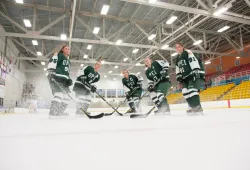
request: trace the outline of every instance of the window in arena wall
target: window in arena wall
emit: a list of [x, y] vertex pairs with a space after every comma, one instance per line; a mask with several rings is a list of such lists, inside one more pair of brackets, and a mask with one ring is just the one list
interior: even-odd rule
[[240, 60], [235, 60], [235, 66], [239, 66], [240, 64]]
[[123, 89], [118, 89], [117, 92], [118, 98], [124, 98], [125, 96], [125, 90]]
[[107, 89], [107, 98], [116, 98], [116, 89]]
[[[105, 89], [97, 89], [97, 93], [98, 93], [103, 97], [105, 97]], [[96, 97], [96, 98], [100, 98], [97, 94]]]

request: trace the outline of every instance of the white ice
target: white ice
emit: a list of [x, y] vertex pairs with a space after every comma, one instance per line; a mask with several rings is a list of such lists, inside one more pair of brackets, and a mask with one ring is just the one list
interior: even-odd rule
[[53, 120], [49, 119], [47, 114], [22, 114], [0, 115], [0, 170], [250, 170], [250, 109], [219, 109], [217, 110], [205, 110], [205, 116], [195, 117], [187, 117], [183, 111], [172, 111], [172, 116], [151, 116], [145, 119], [131, 119], [128, 117], [121, 117], [115, 116], [107, 117], [97, 120], [88, 120], [87, 118], [71, 117]]

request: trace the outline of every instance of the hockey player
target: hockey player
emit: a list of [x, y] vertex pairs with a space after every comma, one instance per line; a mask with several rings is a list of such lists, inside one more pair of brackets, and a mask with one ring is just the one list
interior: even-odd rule
[[126, 96], [130, 109], [127, 113], [135, 113], [137, 112], [139, 107], [139, 103], [138, 103], [142, 94], [142, 84], [143, 78], [141, 76], [137, 76], [133, 74], [129, 74], [128, 70], [123, 70], [122, 73], [124, 77], [122, 80], [123, 86], [127, 87], [129, 90], [126, 95]]
[[[171, 85], [169, 78], [168, 71], [169, 67], [169, 63], [165, 62], [164, 60], [160, 60], [152, 61], [149, 56], [144, 60], [146, 66], [148, 67], [146, 71], [146, 76], [148, 80], [148, 89], [150, 92], [150, 96], [156, 106], [157, 106], [158, 110], [154, 112], [157, 114], [170, 114], [170, 110], [169, 105], [166, 98], [166, 95]], [[153, 85], [156, 83], [157, 83], [155, 86]]]
[[67, 113], [64, 113], [67, 107], [69, 99], [66, 93], [70, 93], [69, 86], [73, 85], [72, 84], [72, 81], [69, 76], [70, 70], [70, 60], [69, 62], [70, 48], [66, 45], [64, 45], [61, 49], [58, 54], [56, 54], [49, 60], [48, 69], [47, 68], [48, 73], [48, 77], [53, 96], [54, 96], [51, 103], [49, 115], [52, 116], [58, 116], [67, 115]]
[[100, 69], [102, 65], [100, 61], [99, 61], [93, 66], [95, 67], [89, 66], [87, 66], [78, 70], [77, 78], [73, 88], [73, 91], [75, 91], [75, 95], [77, 99], [77, 106], [76, 115], [86, 115], [78, 108], [82, 108], [86, 113], [91, 114], [87, 112], [88, 107], [91, 102], [91, 91], [92, 93], [96, 92], [97, 89], [95, 85], [92, 85], [92, 84], [97, 82], [100, 80], [100, 76], [98, 72]]
[[181, 84], [182, 88], [182, 92], [188, 104], [191, 109], [187, 110], [187, 114], [190, 115], [197, 115], [202, 114], [203, 110], [201, 106], [199, 94], [199, 90], [201, 86], [201, 84], [205, 78], [205, 75], [204, 68], [201, 61], [199, 61], [196, 57], [190, 50], [186, 50], [183, 45], [184, 44], [178, 43], [176, 43], [176, 50], [178, 54], [176, 61], [176, 77], [179, 84]]

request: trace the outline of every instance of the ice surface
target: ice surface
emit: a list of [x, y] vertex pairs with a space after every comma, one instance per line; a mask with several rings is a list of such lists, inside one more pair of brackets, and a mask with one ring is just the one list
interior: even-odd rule
[[184, 111], [173, 111], [171, 116], [151, 116], [145, 119], [131, 119], [128, 117], [121, 117], [115, 116], [107, 117], [97, 120], [88, 120], [87, 118], [75, 117], [71, 117], [60, 119], [48, 119], [48, 114], [22, 114], [0, 115], [0, 170], [250, 170], [250, 109], [219, 109], [217, 110], [205, 110], [205, 117], [186, 117]]

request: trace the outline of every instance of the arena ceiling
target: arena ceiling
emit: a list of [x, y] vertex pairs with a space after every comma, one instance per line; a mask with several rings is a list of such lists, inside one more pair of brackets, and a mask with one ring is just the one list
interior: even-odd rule
[[[0, 23], [5, 30], [8, 41], [12, 41], [21, 52], [20, 60], [27, 60], [39, 66], [41, 61], [47, 61], [63, 44], [70, 44], [72, 50], [71, 55], [71, 63], [93, 63], [100, 58], [110, 65], [116, 65], [133, 66], [142, 61], [144, 57], [153, 55], [156, 58], [163, 58], [171, 63], [173, 59], [171, 56], [174, 52], [174, 43], [178, 41], [183, 43], [187, 48], [192, 50], [207, 59], [222, 56], [232, 57], [236, 54], [228, 54], [229, 50], [233, 49], [238, 52], [238, 56], [246, 57], [242, 51], [245, 45], [250, 42], [250, 0], [159, 0], [154, 3], [150, 3], [149, 0], [23, 0], [23, 3], [18, 3], [14, 0], [1, 0], [0, 5]], [[216, 16], [213, 14], [225, 6], [229, 9], [221, 14]], [[100, 14], [104, 5], [109, 5], [109, 9], [106, 15]], [[165, 24], [172, 16], [178, 17], [172, 24]], [[28, 19], [31, 23], [31, 27], [24, 26], [24, 19]], [[217, 31], [225, 26], [230, 28], [223, 32]], [[93, 33], [95, 26], [100, 28], [98, 34]], [[157, 36], [150, 41], [148, 37], [153, 34]], [[199, 40], [203, 41], [198, 45], [193, 45], [193, 43]], [[61, 34], [66, 34], [66, 40], [61, 39]], [[33, 45], [31, 40], [37, 40], [38, 45]], [[91, 50], [87, 49], [88, 45], [92, 45]], [[117, 45], [117, 40], [123, 41]], [[41, 52], [42, 56], [36, 53]]]

